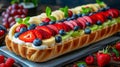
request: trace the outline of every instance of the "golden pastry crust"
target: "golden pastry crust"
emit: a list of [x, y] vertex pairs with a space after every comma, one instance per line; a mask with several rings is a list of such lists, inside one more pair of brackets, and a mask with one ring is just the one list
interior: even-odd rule
[[63, 43], [60, 44], [62, 45], [57, 45], [57, 44], [54, 46], [53, 47], [42, 50], [36, 49], [32, 47], [29, 47], [23, 44], [24, 45], [19, 45], [13, 42], [9, 39], [8, 34], [5, 39], [5, 40], [7, 48], [12, 51], [18, 55], [22, 56], [22, 57], [27, 59], [31, 61], [38, 62], [44, 62], [52, 59], [64, 54], [80, 48], [87, 46], [92, 43], [99, 41], [108, 37], [114, 34], [119, 31], [120, 27], [120, 23], [116, 23], [118, 24], [115, 24], [111, 26], [107, 26], [107, 27], [100, 30], [98, 30], [94, 32], [90, 33], [92, 34], [86, 34], [88, 35], [85, 34], [81, 36], [77, 37], [74, 38], [70, 40]]

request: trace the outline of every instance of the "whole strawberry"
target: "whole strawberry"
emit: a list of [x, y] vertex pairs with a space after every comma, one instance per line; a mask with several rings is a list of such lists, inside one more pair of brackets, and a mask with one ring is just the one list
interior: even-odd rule
[[97, 55], [97, 63], [99, 67], [103, 67], [109, 63], [111, 59], [110, 53], [109, 55], [108, 50], [109, 49], [105, 49], [105, 50], [102, 51], [104, 52], [98, 52]]

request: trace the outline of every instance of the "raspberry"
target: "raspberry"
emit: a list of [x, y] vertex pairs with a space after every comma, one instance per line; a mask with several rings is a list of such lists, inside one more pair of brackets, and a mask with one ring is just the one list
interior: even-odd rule
[[12, 58], [8, 58], [5, 63], [6, 65], [6, 67], [12, 67], [13, 63], [14, 65], [15, 60]]
[[4, 64], [6, 63], [2, 63], [1, 62], [0, 67], [8, 67]]
[[4, 63], [4, 56], [2, 55], [0, 55], [0, 64], [3, 63]]

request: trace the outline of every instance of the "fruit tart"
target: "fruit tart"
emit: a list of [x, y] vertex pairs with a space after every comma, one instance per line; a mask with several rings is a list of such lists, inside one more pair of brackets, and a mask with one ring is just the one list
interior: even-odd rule
[[5, 36], [7, 32], [6, 28], [2, 25], [0, 25], [0, 43], [2, 44], [4, 42]]
[[[6, 45], [8, 49], [18, 55], [31, 61], [38, 62], [44, 62], [57, 57], [64, 54], [72, 51], [89, 45], [92, 43], [99, 41], [108, 37], [116, 33], [117, 32], [119, 32], [120, 27], [120, 23], [119, 10], [112, 8], [107, 7], [106, 4], [103, 3], [99, 4], [95, 3], [97, 4], [91, 4], [75, 7], [77, 8], [68, 9], [68, 7], [60, 8], [60, 9], [53, 12], [51, 12], [51, 10], [48, 6], [46, 9], [46, 13], [47, 14], [43, 13], [41, 15], [34, 17], [35, 19], [28, 17], [24, 19], [17, 19], [17, 23], [11, 27], [9, 32], [5, 39]], [[37, 21], [38, 19], [39, 21], [39, 22]]]

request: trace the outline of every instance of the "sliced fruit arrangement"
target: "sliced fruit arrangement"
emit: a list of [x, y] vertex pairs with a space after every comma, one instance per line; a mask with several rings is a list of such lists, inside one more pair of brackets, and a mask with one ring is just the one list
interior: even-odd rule
[[[79, 36], [82, 34], [89, 34], [94, 31], [100, 28], [98, 27], [100, 26], [105, 25], [105, 24], [107, 20], [112, 20], [110, 19], [119, 17], [119, 10], [115, 9], [105, 9], [107, 10], [97, 12], [92, 15], [88, 16], [79, 17], [76, 15], [74, 14], [73, 16], [70, 12], [71, 16], [70, 14], [71, 17], [70, 18], [74, 17], [74, 19], [66, 20], [60, 22], [54, 23], [54, 21], [50, 21], [52, 20], [48, 18], [48, 19], [46, 18], [43, 23], [47, 23], [48, 24], [44, 25], [39, 24], [41, 25], [29, 24], [28, 22], [30, 18], [31, 17], [28, 17], [23, 20], [19, 18], [18, 17], [17, 21], [19, 25], [19, 26], [16, 27], [15, 32], [15, 38], [19, 38], [21, 40], [25, 42], [29, 42], [31, 43], [39, 41], [40, 45], [44, 42], [41, 41], [48, 39], [52, 38], [50, 37], [55, 37], [55, 39], [51, 39], [57, 42], [55, 43], [61, 42], [63, 38], [63, 40], [64, 40], [72, 36], [72, 37]], [[49, 15], [52, 13], [48, 14], [48, 17], [52, 17]], [[50, 8], [48, 8], [46, 9], [51, 11]], [[64, 8], [62, 9], [60, 10], [62, 10], [66, 9]], [[67, 6], [66, 8], [68, 9]], [[37, 38], [37, 41], [36, 40]]]
[[12, 4], [14, 5], [10, 5], [7, 9], [7, 10], [2, 13], [3, 21], [2, 19], [3, 23], [2, 24], [7, 28], [9, 28], [15, 24], [16, 23], [15, 20], [17, 18], [25, 18], [27, 15], [27, 11], [28, 13], [27, 9], [25, 9], [22, 5], [16, 4]]

